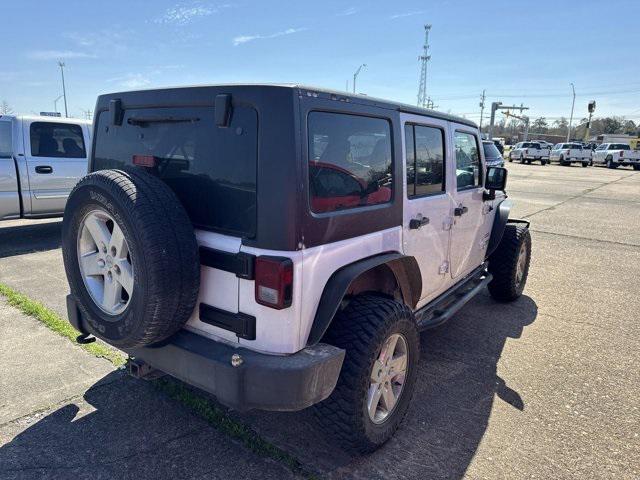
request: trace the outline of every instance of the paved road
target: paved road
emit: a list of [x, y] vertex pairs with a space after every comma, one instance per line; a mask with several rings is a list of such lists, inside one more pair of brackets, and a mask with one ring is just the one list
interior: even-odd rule
[[[330, 478], [543, 478], [639, 478], [640, 474], [640, 415], [637, 393], [640, 379], [638, 279], [640, 275], [640, 174], [630, 170], [509, 164], [509, 195], [516, 201], [515, 214], [531, 219], [534, 245], [532, 268], [524, 298], [508, 306], [496, 304], [485, 293], [471, 302], [447, 325], [423, 334], [419, 385], [407, 418], [394, 438], [378, 452], [363, 458], [352, 457], [323, 435], [307, 413], [287, 414], [257, 412], [245, 415], [229, 414], [248, 424], [268, 440], [292, 453], [320, 476]], [[46, 347], [47, 356], [58, 359], [54, 369], [37, 355], [20, 357], [14, 352], [42, 345], [49, 332], [0, 303], [0, 350], [0, 472], [10, 470], [15, 478], [106, 477], [125, 474], [137, 478], [227, 476], [235, 464], [234, 478], [268, 477], [289, 474], [283, 467], [247, 451], [144, 383], [125, 378], [71, 345]], [[58, 245], [59, 222], [47, 221], [38, 226], [15, 221], [0, 227], [0, 279], [64, 314], [63, 296], [66, 289]], [[38, 387], [42, 369], [64, 377], [65, 387], [56, 403], [52, 391]], [[37, 336], [20, 344], [20, 331]], [[41, 469], [32, 469], [33, 459], [42, 457]], [[24, 416], [24, 412], [45, 408], [41, 413]], [[5, 352], [4, 345], [24, 345]], [[13, 381], [19, 373], [27, 378]]]

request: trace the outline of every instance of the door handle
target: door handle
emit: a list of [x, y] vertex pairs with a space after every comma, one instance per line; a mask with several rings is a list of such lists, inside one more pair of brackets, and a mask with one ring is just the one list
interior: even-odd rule
[[454, 216], [461, 216], [466, 213], [468, 212], [468, 207], [464, 206], [461, 205], [461, 206], [455, 208], [454, 211]]
[[35, 167], [35, 171], [36, 173], [45, 174], [49, 174], [53, 173], [53, 168], [50, 166], [37, 166]]
[[420, 214], [419, 213], [418, 217], [410, 220], [409, 227], [411, 229], [418, 229], [425, 225], [429, 224], [430, 221], [428, 217], [424, 217]]

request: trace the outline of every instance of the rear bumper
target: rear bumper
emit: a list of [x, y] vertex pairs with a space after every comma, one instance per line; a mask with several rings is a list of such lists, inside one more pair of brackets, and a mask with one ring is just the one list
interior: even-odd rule
[[[161, 345], [135, 348], [125, 350], [127, 354], [155, 368], [212, 394], [223, 404], [238, 410], [260, 409], [264, 410], [291, 411], [301, 410], [327, 398], [335, 388], [346, 351], [326, 344], [318, 344], [291, 355], [269, 355], [221, 343], [186, 330], [182, 330]], [[74, 299], [70, 295], [67, 299], [70, 323], [82, 333], [83, 328]], [[242, 362], [237, 366], [231, 366], [232, 355], [239, 355]]]

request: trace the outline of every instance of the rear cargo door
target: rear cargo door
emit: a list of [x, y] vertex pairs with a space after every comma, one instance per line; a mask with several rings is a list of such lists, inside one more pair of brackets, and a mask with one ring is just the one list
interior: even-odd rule
[[239, 253], [243, 238], [254, 238], [256, 230], [256, 191], [258, 136], [258, 113], [251, 106], [235, 105], [230, 116], [230, 124], [222, 127], [216, 125], [213, 102], [210, 106], [162, 107], [125, 109], [121, 125], [111, 125], [109, 111], [100, 112], [95, 129], [95, 151], [91, 170], [130, 167], [136, 158], [153, 158], [154, 166], [148, 170], [163, 180], [173, 191], [191, 219], [201, 251], [201, 281], [198, 304], [186, 326], [191, 329], [197, 330], [209, 336], [237, 342], [236, 334], [208, 323], [199, 315], [201, 303], [225, 312], [238, 313], [240, 277], [227, 266], [236, 264], [234, 257]]

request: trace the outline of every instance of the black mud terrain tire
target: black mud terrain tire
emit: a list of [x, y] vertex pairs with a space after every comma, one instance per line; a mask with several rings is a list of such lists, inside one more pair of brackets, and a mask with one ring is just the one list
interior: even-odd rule
[[611, 169], [615, 169], [619, 166], [613, 160], [611, 156], [608, 156], [606, 159], [606, 164], [607, 168]]
[[[199, 288], [200, 267], [198, 249], [193, 227], [183, 206], [170, 188], [158, 178], [141, 169], [133, 168], [125, 170], [103, 170], [92, 173], [82, 179], [73, 190], [66, 205], [62, 231], [62, 241], [64, 264], [71, 291], [82, 315], [83, 325], [89, 332], [117, 347], [126, 348], [143, 346], [163, 341], [175, 333], [183, 326], [195, 307]], [[100, 273], [83, 276], [80, 267], [81, 242], [98, 255], [101, 247], [81, 237], [84, 225], [92, 216], [106, 219], [99, 232], [113, 241], [114, 221], [126, 242], [128, 253], [125, 259], [131, 266], [130, 282], [131, 294], [125, 293], [118, 301], [123, 311], [105, 311], [106, 283], [109, 277]], [[121, 256], [106, 257], [112, 246], [108, 246], [98, 264], [104, 270], [105, 261], [110, 265], [123, 260]], [[88, 291], [89, 277], [92, 285], [103, 285], [102, 307], [94, 294]], [[105, 234], [105, 227], [111, 234]]]
[[[362, 295], [352, 299], [345, 309], [337, 313], [323, 341], [347, 350], [337, 386], [329, 397], [314, 407], [315, 415], [319, 422], [349, 450], [358, 453], [369, 453], [380, 447], [392, 436], [405, 415], [415, 388], [420, 350], [419, 336], [413, 314], [407, 306], [387, 298], [373, 295]], [[375, 423], [370, 416], [367, 403], [369, 390], [372, 384], [372, 372], [387, 340], [396, 334], [400, 334], [406, 343], [407, 368], [402, 389], [396, 403], [384, 420]]]
[[[489, 292], [495, 300], [503, 302], [513, 301], [521, 296], [527, 280], [531, 257], [531, 237], [526, 224], [508, 223], [506, 227], [501, 241], [496, 250], [490, 255], [488, 271], [493, 275], [493, 279], [488, 285]], [[526, 255], [523, 259], [521, 255]]]

